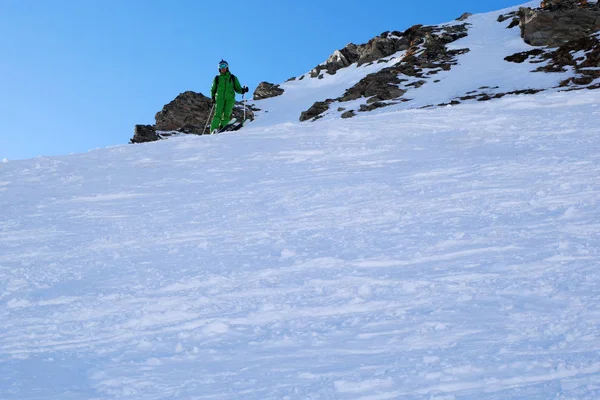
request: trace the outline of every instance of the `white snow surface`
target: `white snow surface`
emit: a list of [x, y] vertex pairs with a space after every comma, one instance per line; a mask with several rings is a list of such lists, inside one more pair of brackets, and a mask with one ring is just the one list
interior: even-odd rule
[[497, 101], [428, 110], [394, 111], [342, 120], [247, 129], [244, 133], [182, 137], [141, 145], [125, 145], [78, 155], [3, 163], [0, 167], [0, 399], [400, 399], [600, 399], [600, 116], [598, 90], [508, 97]]
[[[497, 19], [498, 12], [470, 17], [476, 35], [461, 40], [472, 49], [449, 74], [438, 74], [438, 90], [431, 82], [414, 91], [413, 101], [342, 119], [332, 114], [314, 123], [297, 123], [299, 113], [316, 101], [339, 96], [366, 73], [386, 66], [382, 63], [340, 70], [336, 75], [285, 83], [285, 95], [257, 102], [264, 112], [240, 132], [206, 136], [185, 135], [147, 144], [116, 146], [83, 154], [0, 162], [0, 400], [309, 399], [456, 399], [497, 400], [600, 399], [600, 91], [546, 92], [430, 109], [407, 109], [471, 90], [485, 81], [476, 66], [485, 64], [501, 89], [547, 86], [562, 75], [528, 74], [529, 80], [507, 70], [527, 66], [503, 62], [503, 57], [524, 47]], [[483, 48], [484, 36], [499, 43], [490, 53]]]

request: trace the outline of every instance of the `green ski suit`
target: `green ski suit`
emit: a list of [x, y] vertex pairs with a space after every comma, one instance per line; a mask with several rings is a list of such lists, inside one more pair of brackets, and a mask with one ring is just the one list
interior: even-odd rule
[[216, 101], [214, 117], [211, 124], [210, 131], [212, 132], [225, 126], [230, 122], [233, 109], [235, 102], [235, 92], [242, 94], [242, 87], [237, 77], [230, 73], [227, 68], [227, 71], [215, 77], [211, 90], [211, 97]]

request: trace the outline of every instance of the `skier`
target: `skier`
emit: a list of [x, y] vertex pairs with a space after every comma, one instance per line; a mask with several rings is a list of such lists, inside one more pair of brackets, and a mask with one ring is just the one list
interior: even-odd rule
[[219, 73], [214, 79], [211, 90], [211, 96], [212, 100], [215, 105], [215, 113], [210, 128], [211, 133], [215, 133], [229, 124], [235, 101], [235, 93], [243, 94], [248, 92], [248, 88], [245, 86], [242, 87], [237, 77], [230, 73], [227, 61], [221, 60], [218, 65]]

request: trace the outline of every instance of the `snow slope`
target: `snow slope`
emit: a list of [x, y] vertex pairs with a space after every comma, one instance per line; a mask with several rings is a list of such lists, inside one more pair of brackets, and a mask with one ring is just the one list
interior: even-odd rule
[[242, 132], [210, 136], [182, 136], [148, 144], [119, 146], [76, 155], [0, 163], [0, 400], [217, 399], [445, 399], [600, 399], [600, 116], [600, 91], [551, 92], [431, 109], [417, 108], [447, 101], [483, 86], [498, 86], [497, 92], [551, 87], [570, 74], [528, 73], [537, 65], [506, 63], [503, 57], [527, 49], [516, 29], [508, 30], [496, 17], [515, 8], [469, 17], [470, 35], [452, 44], [453, 48], [471, 48], [454, 68], [406, 95], [413, 100], [341, 120], [336, 107], [357, 108], [363, 100], [330, 106], [332, 111], [318, 122], [298, 123], [299, 115], [316, 101], [337, 97], [363, 77], [396, 62], [404, 53], [389, 57], [385, 63], [346, 68], [320, 79], [305, 78], [282, 84], [286, 94], [254, 103], [263, 111]]
[[[573, 76], [573, 72], [557, 73], [532, 72], [543, 64], [505, 62], [504, 57], [533, 49], [521, 38], [519, 28], [507, 29], [511, 21], [498, 22], [498, 16], [517, 10], [521, 7], [539, 7], [539, 0], [528, 2], [518, 6], [487, 13], [473, 15], [466, 20], [468, 24], [468, 36], [449, 44], [448, 49], [471, 49], [468, 53], [458, 56], [458, 64], [448, 71], [441, 71], [436, 75], [417, 79], [403, 76], [404, 79], [409, 78], [409, 82], [424, 79], [429, 82], [418, 88], [402, 87], [409, 92], [403, 97], [410, 100], [389, 107], [382, 111], [413, 109], [449, 102], [485, 86], [490, 95], [528, 89], [547, 89], [555, 87], [564, 79]], [[340, 70], [333, 76], [325, 72], [322, 79], [310, 78], [309, 72], [296, 80], [283, 83], [279, 86], [286, 91], [282, 96], [253, 102], [262, 112], [258, 113], [256, 120], [249, 124], [256, 127], [272, 126], [279, 123], [297, 122], [301, 113], [309, 108], [317, 101], [323, 101], [329, 98], [335, 99], [343, 95], [346, 89], [353, 86], [364, 77], [395, 64], [403, 58], [404, 51], [375, 64], [367, 64], [357, 67], [356, 63]], [[341, 112], [337, 111], [338, 107], [358, 111], [361, 104], [366, 104], [366, 98], [354, 101], [332, 103], [325, 117], [339, 119]], [[459, 24], [464, 23], [453, 21], [440, 26]], [[382, 110], [376, 110], [369, 113], [378, 113]]]
[[383, 111], [346, 120], [327, 119], [310, 124], [284, 123], [268, 127], [250, 127], [242, 134], [182, 137], [140, 145], [125, 145], [77, 155], [1, 163], [0, 173], [0, 400], [56, 399], [362, 399], [599, 399], [600, 395], [600, 159], [598, 90], [508, 97], [497, 101], [426, 110]]

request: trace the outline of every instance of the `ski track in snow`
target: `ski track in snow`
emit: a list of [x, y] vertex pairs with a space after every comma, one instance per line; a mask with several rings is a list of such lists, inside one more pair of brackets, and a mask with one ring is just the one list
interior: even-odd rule
[[599, 96], [597, 91], [506, 98], [495, 102], [431, 110], [380, 113], [347, 121], [325, 121], [314, 124], [287, 124], [246, 130], [243, 134], [175, 138], [164, 142], [116, 147], [84, 154], [4, 163], [0, 168], [0, 399], [363, 399], [600, 399], [600, 193]]

